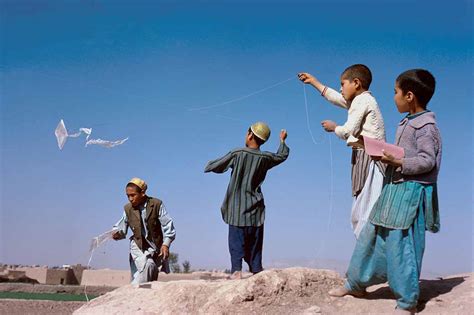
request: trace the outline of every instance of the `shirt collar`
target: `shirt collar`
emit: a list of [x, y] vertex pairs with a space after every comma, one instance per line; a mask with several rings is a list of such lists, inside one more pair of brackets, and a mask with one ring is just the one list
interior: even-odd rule
[[400, 121], [399, 125], [402, 125], [408, 121], [418, 117], [422, 115], [431, 112], [428, 110], [427, 110], [414, 114], [408, 114]]
[[139, 207], [139, 211], [140, 209], [141, 211], [145, 209], [146, 209], [148, 201], [145, 201], [145, 203]]
[[427, 110], [424, 110], [424, 111], [417, 113], [413, 114], [409, 114], [404, 118], [407, 118], [409, 120], [413, 119], [422, 115], [431, 111]]

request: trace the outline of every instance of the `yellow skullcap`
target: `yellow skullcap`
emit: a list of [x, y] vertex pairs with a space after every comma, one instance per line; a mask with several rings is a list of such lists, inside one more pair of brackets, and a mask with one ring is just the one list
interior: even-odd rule
[[254, 134], [259, 138], [264, 141], [267, 141], [270, 136], [271, 131], [270, 130], [269, 126], [266, 123], [262, 122], [255, 122], [250, 128], [253, 133]]
[[147, 189], [147, 185], [145, 181], [139, 178], [133, 178], [126, 184], [134, 184], [139, 187], [142, 191], [146, 191]]

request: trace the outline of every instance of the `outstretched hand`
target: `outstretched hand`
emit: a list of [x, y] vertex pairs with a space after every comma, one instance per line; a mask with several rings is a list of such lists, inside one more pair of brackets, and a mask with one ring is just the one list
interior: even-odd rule
[[118, 240], [122, 239], [122, 235], [120, 231], [116, 231], [112, 236], [112, 237], [114, 240]]
[[325, 131], [330, 132], [334, 132], [337, 126], [335, 122], [329, 120], [325, 120], [321, 122], [321, 124]]
[[314, 84], [318, 81], [317, 80], [315, 77], [308, 73], [302, 72], [303, 73], [298, 73], [298, 79], [304, 83], [307, 84]]

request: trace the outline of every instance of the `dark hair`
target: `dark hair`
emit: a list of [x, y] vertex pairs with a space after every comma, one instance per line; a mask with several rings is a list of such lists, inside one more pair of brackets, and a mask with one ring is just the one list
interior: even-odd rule
[[137, 192], [139, 193], [142, 192], [142, 189], [137, 185], [133, 183], [128, 183], [126, 187], [126, 188], [131, 187], [133, 187], [136, 191]]
[[362, 64], [355, 64], [350, 66], [344, 70], [341, 76], [342, 77], [350, 81], [353, 81], [356, 77], [360, 80], [362, 88], [368, 90], [372, 81], [372, 75], [370, 69], [366, 66]]
[[261, 139], [252, 132], [251, 127], [250, 129], [249, 127], [248, 132], [251, 133], [257, 144], [259, 146], [263, 145], [265, 142], [266, 141]]
[[396, 80], [397, 85], [404, 94], [408, 93], [410, 90], [416, 97], [418, 102], [425, 108], [432, 97], [435, 91], [435, 87], [436, 83], [434, 76], [428, 71], [423, 69], [412, 69], [404, 72], [399, 75]]

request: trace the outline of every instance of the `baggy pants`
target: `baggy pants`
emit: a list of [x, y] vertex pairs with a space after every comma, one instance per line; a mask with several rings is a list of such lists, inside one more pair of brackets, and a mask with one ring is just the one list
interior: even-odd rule
[[255, 227], [249, 226], [241, 227], [229, 225], [229, 232], [228, 236], [229, 250], [231, 258], [231, 272], [242, 271], [242, 258], [248, 264], [250, 272], [257, 273], [263, 270], [262, 263], [263, 240], [264, 230], [264, 226]]
[[423, 207], [421, 204], [417, 215], [410, 228], [403, 230], [391, 229], [375, 225], [368, 222], [363, 229], [356, 244], [347, 273], [346, 288], [351, 291], [361, 291], [372, 285], [383, 283], [387, 281], [397, 300], [398, 307], [404, 309], [416, 307], [419, 296], [419, 280], [425, 244], [425, 221]]

